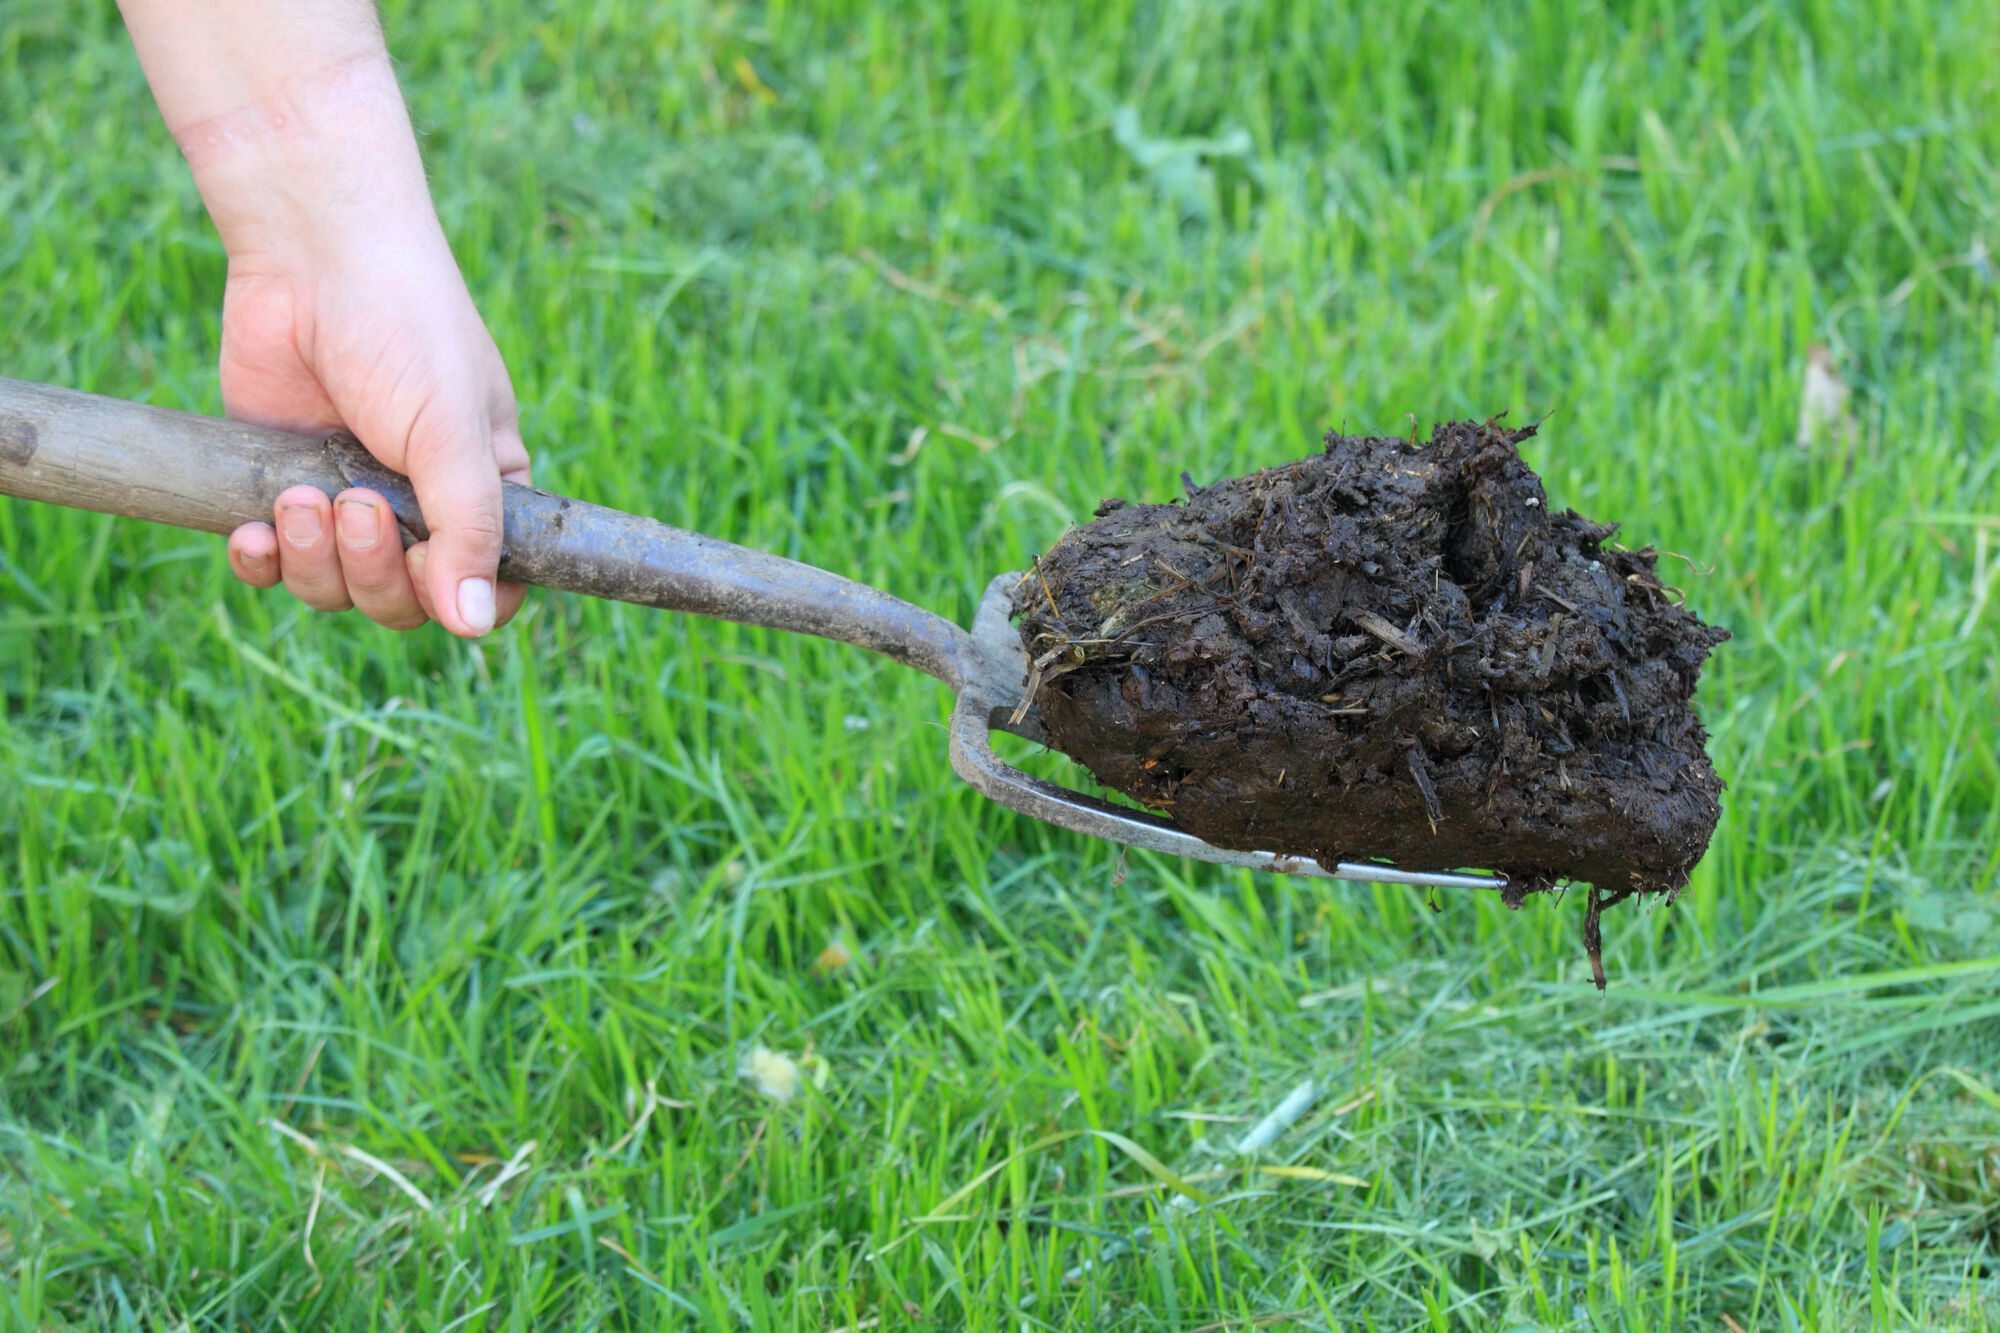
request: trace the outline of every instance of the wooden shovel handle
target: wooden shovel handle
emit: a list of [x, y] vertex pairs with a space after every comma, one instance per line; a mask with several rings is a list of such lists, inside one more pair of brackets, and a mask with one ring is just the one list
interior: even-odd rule
[[0, 377], [0, 493], [72, 507], [222, 534], [250, 521], [271, 522], [276, 496], [293, 484], [313, 485], [331, 495], [348, 487], [320, 439]]

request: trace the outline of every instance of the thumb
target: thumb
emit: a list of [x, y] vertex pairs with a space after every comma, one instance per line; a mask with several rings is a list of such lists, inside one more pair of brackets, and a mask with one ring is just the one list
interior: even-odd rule
[[497, 567], [502, 545], [502, 495], [491, 428], [483, 411], [467, 410], [460, 412], [426, 413], [413, 425], [406, 456], [408, 474], [430, 534], [422, 572], [428, 604], [436, 619], [455, 635], [478, 638], [491, 631], [495, 624]]

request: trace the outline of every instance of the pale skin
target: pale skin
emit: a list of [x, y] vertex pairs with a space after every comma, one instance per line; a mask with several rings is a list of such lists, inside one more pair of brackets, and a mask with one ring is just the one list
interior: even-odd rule
[[229, 258], [223, 306], [220, 376], [225, 409], [235, 419], [304, 432], [346, 427], [384, 464], [410, 476], [432, 537], [404, 552], [388, 506], [372, 491], [353, 489], [330, 497], [308, 486], [289, 489], [276, 499], [272, 524], [245, 524], [227, 542], [230, 567], [243, 582], [265, 589], [281, 583], [302, 601], [322, 611], [358, 610], [381, 625], [404, 630], [435, 620], [456, 635], [476, 638], [509, 619], [522, 602], [522, 585], [498, 582], [502, 480], [529, 481], [509, 372], [474, 305], [436, 216], [408, 115], [369, 0], [120, 0], [122, 14], [162, 115], [184, 154]]

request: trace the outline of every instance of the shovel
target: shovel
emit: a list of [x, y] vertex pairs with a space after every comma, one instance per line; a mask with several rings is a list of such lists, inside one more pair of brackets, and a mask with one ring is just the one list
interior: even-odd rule
[[[1111, 804], [1022, 773], [996, 756], [988, 736], [993, 728], [1038, 741], [1044, 738], [1038, 712], [1022, 705], [1028, 661], [1008, 613], [1009, 592], [1022, 576], [1003, 573], [988, 583], [969, 631], [886, 593], [818, 568], [608, 508], [507, 482], [500, 577], [551, 589], [837, 640], [865, 648], [941, 679], [957, 697], [949, 728], [949, 758], [958, 775], [987, 797], [1012, 810], [1068, 830], [1126, 845], [1225, 865], [1330, 878], [1439, 887], [1496, 889], [1507, 881], [1488, 875], [1403, 871], [1381, 864], [1341, 862], [1328, 866], [1310, 858], [1219, 848], [1186, 832], [1166, 818]], [[294, 484], [312, 485], [330, 496], [354, 486], [380, 493], [398, 518], [405, 545], [426, 539], [427, 530], [408, 480], [381, 465], [349, 434], [303, 436], [0, 377], [0, 494], [220, 534], [252, 521], [269, 521], [277, 495]]]

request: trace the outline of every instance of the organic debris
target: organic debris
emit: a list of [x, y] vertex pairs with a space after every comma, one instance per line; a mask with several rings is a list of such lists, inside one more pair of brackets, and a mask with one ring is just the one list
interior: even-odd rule
[[1656, 552], [1616, 546], [1614, 526], [1551, 510], [1542, 483], [1517, 450], [1536, 428], [1511, 429], [1492, 421], [1439, 425], [1428, 440], [1330, 435], [1321, 455], [1203, 488], [1184, 475], [1187, 500], [1152, 506], [1105, 501], [1096, 520], [1067, 534], [1016, 588], [1014, 603], [1050, 745], [1083, 763], [1104, 783], [1172, 816], [1183, 828], [1219, 846], [1345, 860], [1381, 859], [1411, 871], [1477, 867], [1508, 874], [1507, 903], [1569, 879], [1592, 884], [1587, 933], [1595, 944], [1598, 908], [1640, 892], [1677, 892], [1706, 847], [1719, 814], [1719, 782], [1690, 701], [1703, 660], [1728, 632], [1703, 624], [1658, 577]]

